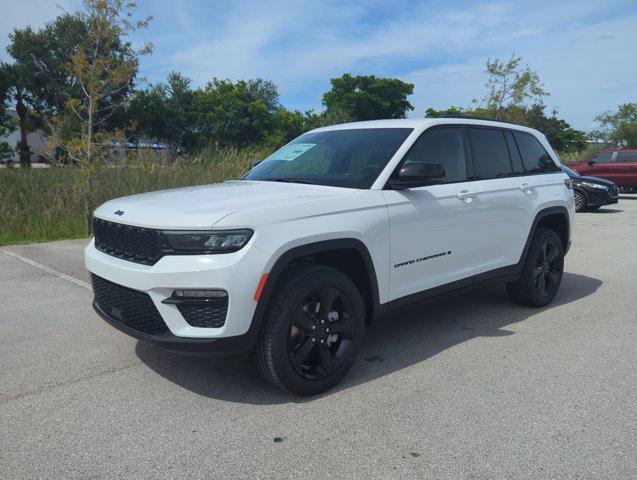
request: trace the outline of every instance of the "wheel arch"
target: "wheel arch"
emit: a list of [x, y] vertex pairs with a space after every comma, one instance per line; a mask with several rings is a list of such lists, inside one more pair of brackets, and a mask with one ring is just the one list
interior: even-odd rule
[[281, 254], [276, 260], [268, 273], [268, 276], [258, 300], [257, 306], [253, 315], [251, 329], [260, 325], [267, 312], [271, 299], [275, 293], [279, 282], [288, 268], [305, 262], [328, 266], [342, 271], [355, 283], [362, 295], [365, 303], [367, 321], [371, 320], [377, 313], [380, 305], [378, 283], [375, 269], [370, 252], [363, 242], [354, 238], [340, 238], [318, 241], [293, 247]]
[[569, 214], [567, 208], [563, 206], [554, 206], [542, 209], [536, 215], [525, 244], [524, 249], [519, 261], [519, 266], [523, 265], [532, 240], [537, 228], [547, 228], [555, 231], [561, 240], [565, 255], [570, 247], [570, 225]]

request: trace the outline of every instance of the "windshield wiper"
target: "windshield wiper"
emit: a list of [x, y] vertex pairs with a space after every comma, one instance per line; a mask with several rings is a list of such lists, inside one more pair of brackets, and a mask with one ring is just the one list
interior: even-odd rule
[[271, 181], [287, 183], [292, 183], [311, 184], [315, 184], [315, 182], [311, 180], [306, 180], [293, 178], [289, 178], [283, 177], [285, 178], [280, 178], [268, 179]]

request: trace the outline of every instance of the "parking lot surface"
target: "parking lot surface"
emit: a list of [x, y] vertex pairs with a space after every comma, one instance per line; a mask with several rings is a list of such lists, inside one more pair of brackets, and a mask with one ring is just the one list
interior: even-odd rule
[[572, 248], [566, 259], [566, 272], [555, 304], [537, 311], [510, 303], [502, 285], [480, 287], [439, 298], [398, 313], [368, 328], [366, 345], [354, 368], [337, 388], [315, 398], [295, 398], [270, 386], [257, 375], [250, 358], [202, 359], [175, 356], [138, 342], [107, 325], [93, 311], [81, 255], [86, 239], [0, 248], [0, 478], [378, 478], [485, 479], [508, 478], [635, 478], [637, 467], [635, 440], [637, 394], [635, 325], [637, 320], [637, 195], [623, 196], [618, 205], [576, 215]]

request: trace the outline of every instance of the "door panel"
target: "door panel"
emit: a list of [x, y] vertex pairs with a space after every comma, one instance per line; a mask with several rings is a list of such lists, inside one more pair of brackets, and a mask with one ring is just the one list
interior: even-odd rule
[[476, 266], [477, 273], [485, 272], [493, 269], [516, 264], [519, 260], [531, 226], [532, 211], [539, 198], [541, 185], [535, 180], [542, 176], [533, 175], [480, 181], [481, 192], [480, 196], [483, 209], [483, 220], [488, 227], [485, 233], [484, 250], [479, 252], [478, 257], [485, 260], [480, 264]]
[[[383, 192], [387, 203], [390, 222], [390, 248], [391, 252], [389, 300], [392, 300], [470, 276], [474, 274], [478, 252], [485, 247], [487, 227], [481, 219], [480, 185], [477, 181], [438, 185], [399, 191], [387, 190]], [[471, 198], [474, 192], [476, 196]]]
[[637, 151], [621, 151], [616, 153], [616, 156], [614, 166], [613, 178], [608, 178], [623, 187], [637, 187]]

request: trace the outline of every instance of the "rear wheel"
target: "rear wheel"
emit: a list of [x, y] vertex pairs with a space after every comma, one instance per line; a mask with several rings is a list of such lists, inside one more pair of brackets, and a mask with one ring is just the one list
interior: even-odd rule
[[260, 337], [255, 348], [256, 363], [261, 373], [268, 381], [293, 393], [301, 395], [311, 395], [325, 391], [340, 381], [353, 365], [361, 345], [364, 328], [365, 313], [363, 300], [355, 285], [346, 275], [336, 269], [320, 266], [306, 265], [294, 269], [285, 276], [275, 294]]
[[538, 228], [534, 235], [519, 279], [515, 282], [507, 283], [506, 287], [511, 298], [518, 303], [533, 307], [543, 307], [550, 303], [556, 295], [562, 280], [564, 264], [564, 254], [561, 240], [553, 230]]

